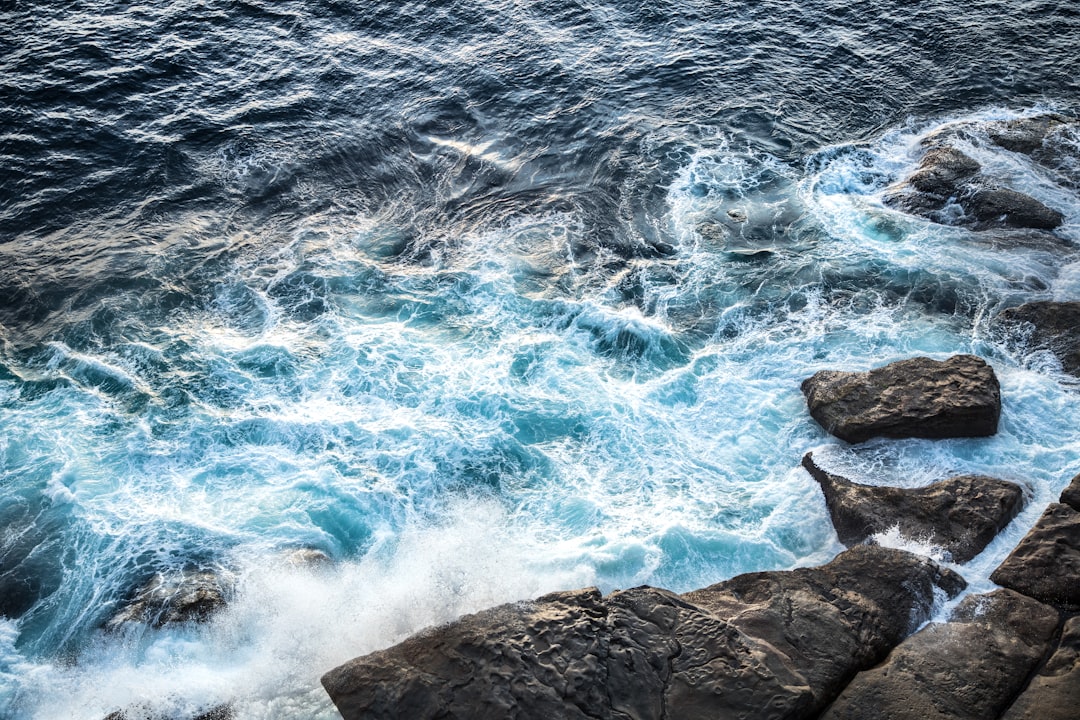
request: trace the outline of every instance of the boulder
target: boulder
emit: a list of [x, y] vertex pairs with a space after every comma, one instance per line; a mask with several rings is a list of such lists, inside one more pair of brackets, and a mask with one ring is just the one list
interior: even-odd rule
[[991, 575], [991, 580], [1000, 585], [1017, 591], [1043, 602], [1068, 611], [1080, 610], [1080, 512], [1065, 504], [1051, 504], [1029, 532], [1006, 559]]
[[814, 716], [856, 670], [873, 665], [928, 613], [937, 586], [955, 595], [965, 584], [956, 574], [908, 552], [861, 545], [819, 568], [749, 574], [681, 596], [660, 589], [640, 587], [603, 596], [595, 589], [556, 593], [532, 601], [499, 606], [424, 632], [390, 648], [348, 662], [322, 676], [323, 685], [345, 719], [442, 718], [545, 720], [611, 718], [706, 720], [721, 717], [799, 718]]
[[1072, 480], [1069, 486], [1064, 489], [1060, 497], [1060, 502], [1070, 506], [1075, 510], [1080, 511], [1080, 475], [1076, 475]]
[[983, 476], [966, 475], [943, 480], [921, 488], [903, 488], [857, 484], [845, 478], [825, 471], [815, 464], [811, 452], [803, 457], [802, 465], [821, 486], [832, 521], [840, 541], [849, 547], [866, 541], [872, 536], [897, 527], [904, 537], [933, 544], [948, 553], [953, 562], [964, 563], [976, 556], [1016, 516], [1023, 506], [1023, 490], [1014, 483]]
[[865, 372], [819, 371], [801, 384], [812, 417], [830, 433], [851, 443], [859, 443], [878, 436], [897, 438], [911, 437], [936, 438], [989, 436], [996, 433], [1000, 412], [1000, 387], [993, 370], [983, 359], [970, 355], [956, 355], [942, 362], [919, 356]]
[[1073, 617], [1066, 621], [1057, 649], [1046, 664], [1031, 681], [1027, 688], [1005, 714], [1001, 720], [1075, 720], [1080, 709], [1080, 617]]
[[996, 320], [996, 324], [1007, 331], [1018, 334], [1033, 349], [1043, 349], [1051, 351], [1060, 361], [1065, 372], [1080, 377], [1080, 302], [1037, 301], [1001, 311]]
[[205, 570], [187, 570], [171, 574], [158, 573], [136, 593], [135, 598], [119, 612], [107, 621], [106, 628], [114, 630], [132, 622], [146, 623], [156, 628], [171, 624], [205, 621], [216, 612], [224, 608], [231, 583], [230, 579], [216, 572]]
[[947, 623], [932, 623], [900, 644], [881, 665], [857, 675], [822, 716], [821, 720], [981, 720], [999, 717], [1021, 690], [1026, 679], [1050, 649], [1059, 618], [1056, 610], [1010, 590], [998, 590], [986, 595], [971, 595], [962, 601]]

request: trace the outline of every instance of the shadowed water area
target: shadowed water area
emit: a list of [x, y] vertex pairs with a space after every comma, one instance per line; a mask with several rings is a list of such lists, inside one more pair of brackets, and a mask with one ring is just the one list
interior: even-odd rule
[[[127, 706], [182, 719], [227, 702], [237, 718], [337, 717], [317, 678], [330, 667], [462, 613], [563, 588], [651, 584], [685, 592], [744, 572], [824, 563], [840, 549], [817, 484], [798, 465], [807, 450], [850, 478], [916, 487], [958, 473], [987, 474], [1021, 483], [1031, 502], [983, 555], [956, 567], [975, 591], [1079, 468], [1078, 388], [1049, 353], [1002, 341], [987, 325], [1001, 309], [1034, 299], [1080, 300], [1080, 134], [1063, 134], [1060, 161], [1051, 168], [992, 144], [978, 123], [1080, 111], [1080, 7], [1076, 3], [510, 2], [365, 3], [315, 2], [32, 3], [0, 2], [0, 622], [0, 718], [99, 718]], [[865, 369], [921, 353], [940, 358], [962, 351], [986, 357], [1002, 381], [1002, 427], [994, 438], [841, 443], [810, 420], [798, 383], [821, 368]], [[881, 201], [884, 190], [917, 167], [922, 139], [960, 125], [967, 155], [1064, 216], [1053, 233], [978, 232], [902, 214]], [[230, 577], [227, 607], [203, 624], [104, 626], [158, 573], [209, 569]], [[298, 548], [321, 550], [333, 562], [311, 567], [286, 560]]]

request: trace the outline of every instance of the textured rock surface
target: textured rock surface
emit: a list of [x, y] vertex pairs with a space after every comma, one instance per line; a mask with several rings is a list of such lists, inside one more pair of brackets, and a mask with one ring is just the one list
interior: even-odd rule
[[1080, 512], [1064, 504], [1051, 504], [1029, 532], [990, 577], [993, 582], [1065, 610], [1080, 610]]
[[1059, 618], [1056, 610], [1012, 591], [999, 590], [987, 595], [970, 596], [964, 599], [947, 623], [929, 625], [900, 644], [881, 665], [858, 675], [823, 715], [821, 720], [986, 720], [998, 717], [1008, 706], [1049, 649]]
[[969, 355], [956, 355], [943, 362], [921, 357], [899, 361], [867, 372], [820, 371], [804, 381], [802, 387], [812, 417], [828, 431], [847, 442], [857, 443], [878, 436], [897, 438], [908, 437], [938, 438], [994, 435], [1000, 415], [1000, 387], [993, 369], [980, 358]]
[[977, 189], [961, 197], [960, 202], [975, 229], [987, 229], [997, 227], [1026, 228], [1042, 230], [1052, 230], [1063, 224], [1064, 218], [1062, 213], [1047, 206], [1033, 197], [1008, 188], [990, 186]]
[[224, 608], [231, 581], [216, 572], [191, 570], [171, 575], [158, 574], [138, 592], [132, 601], [105, 624], [108, 629], [117, 629], [127, 622], [140, 622], [159, 627], [170, 624], [205, 621], [214, 613]]
[[1075, 720], [1080, 714], [1080, 617], [1074, 617], [1066, 621], [1058, 647], [1048, 662], [1032, 680], [1028, 687], [1003, 716], [1003, 720]]
[[1004, 310], [999, 315], [996, 322], [1000, 327], [1017, 333], [1034, 349], [1048, 349], [1061, 361], [1063, 370], [1080, 378], [1080, 302], [1063, 302], [1039, 301]]
[[322, 683], [345, 718], [444, 718], [544, 720], [599, 718], [648, 720], [732, 717], [777, 718], [812, 717], [858, 669], [877, 663], [930, 609], [935, 584], [954, 594], [964, 586], [959, 576], [911, 553], [861, 545], [819, 568], [752, 574], [681, 596], [647, 586], [603, 596], [595, 590], [556, 593], [531, 602], [503, 605], [421, 633], [396, 646], [351, 661], [325, 674]]
[[950, 554], [952, 561], [962, 563], [974, 558], [1013, 519], [1023, 506], [1023, 492], [1017, 484], [984, 476], [959, 476], [918, 488], [903, 488], [857, 484], [816, 466], [811, 453], [803, 457], [802, 464], [821, 486], [832, 521], [840, 541], [849, 546], [866, 541], [871, 536], [897, 527], [904, 537], [934, 544]]
[[1075, 510], [1080, 511], [1080, 475], [1076, 475], [1071, 482], [1069, 486], [1064, 489], [1060, 497], [1060, 502], [1070, 506]]

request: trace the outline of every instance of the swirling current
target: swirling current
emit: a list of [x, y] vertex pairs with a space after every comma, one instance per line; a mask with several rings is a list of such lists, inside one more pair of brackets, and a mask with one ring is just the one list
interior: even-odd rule
[[[1080, 112], [1080, 5], [1074, 2], [951, 2], [512, 0], [413, 2], [179, 0], [147, 4], [7, 0], [0, 18], [0, 718], [101, 718], [117, 710], [181, 719], [227, 704], [237, 719], [337, 717], [317, 678], [334, 665], [466, 612], [563, 588], [652, 584], [687, 591], [743, 572], [823, 563], [840, 549], [818, 488], [798, 463], [808, 449], [862, 481], [918, 485], [963, 471], [1020, 481], [1031, 498], [1027, 509], [980, 557], [958, 568], [975, 591], [1080, 466], [1080, 392], [1050, 354], [997, 338], [988, 325], [1001, 309], [1032, 299], [1080, 300], [1080, 136], [1057, 175], [974, 136], [968, 152], [1065, 216], [1051, 243], [1014, 242], [901, 214], [881, 203], [881, 190], [914, 168], [920, 140], [951, 125]], [[820, 368], [864, 369], [918, 354], [942, 357], [970, 351], [989, 359], [1002, 382], [1003, 426], [994, 438], [842, 444], [810, 420], [798, 383]], [[151, 577], [197, 567], [231, 578], [227, 606], [203, 624], [107, 624]], [[324, 554], [329, 563], [292, 563], [298, 549]]]

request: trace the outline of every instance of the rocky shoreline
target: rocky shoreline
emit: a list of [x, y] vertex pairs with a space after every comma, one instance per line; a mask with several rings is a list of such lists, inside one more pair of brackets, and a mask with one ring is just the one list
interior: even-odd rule
[[[603, 595], [593, 587], [496, 607], [421, 633], [396, 646], [351, 661], [325, 674], [321, 682], [345, 719], [476, 718], [649, 720], [710, 718], [861, 719], [972, 718], [1074, 718], [1080, 682], [1080, 479], [1079, 475], [991, 577], [1003, 589], [965, 597], [945, 622], [924, 625], [936, 604], [958, 595], [967, 585], [960, 575], [926, 557], [873, 544], [874, 536], [895, 527], [902, 535], [938, 546], [956, 563], [973, 559], [1017, 514], [1025, 501], [1023, 487], [991, 477], [961, 476], [916, 489], [861, 485], [824, 470], [807, 453], [802, 464], [822, 488], [839, 539], [850, 548], [821, 567], [747, 574], [681, 595], [645, 586]], [[803, 384], [811, 414], [827, 430], [854, 443], [874, 437], [960, 437], [995, 433], [1000, 411], [1000, 387], [991, 367], [975, 356], [956, 356], [943, 362], [917, 357], [864, 373], [820, 372]]]

